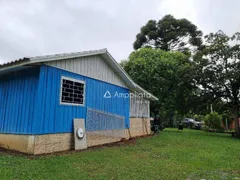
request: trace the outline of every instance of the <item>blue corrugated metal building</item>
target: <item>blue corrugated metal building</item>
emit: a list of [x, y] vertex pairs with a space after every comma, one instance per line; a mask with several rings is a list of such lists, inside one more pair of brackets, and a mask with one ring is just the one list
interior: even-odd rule
[[[132, 92], [144, 93], [148, 95], [148, 100], [156, 100], [158, 99], [134, 83], [107, 51], [107, 49], [84, 52], [27, 58], [1, 65], [0, 68], [0, 133], [5, 135], [9, 134], [22, 135], [39, 135], [69, 133], [73, 133], [73, 119], [85, 119], [86, 131], [92, 132], [99, 131], [105, 131], [122, 130], [130, 128], [130, 98], [126, 95]], [[106, 97], [106, 93], [110, 94], [111, 97]]]

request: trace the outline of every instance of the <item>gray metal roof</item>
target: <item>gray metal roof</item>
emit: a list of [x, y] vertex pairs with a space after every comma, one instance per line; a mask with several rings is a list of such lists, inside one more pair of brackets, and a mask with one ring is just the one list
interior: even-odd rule
[[13, 70], [23, 66], [26, 66], [33, 65], [46, 62], [53, 61], [83, 57], [97, 55], [102, 55], [107, 62], [110, 66], [123, 80], [126, 84], [131, 90], [149, 95], [149, 99], [154, 100], [158, 100], [158, 98], [153, 95], [142, 88], [133, 81], [130, 77], [116, 61], [107, 50], [108, 49], [99, 49], [101, 50], [81, 51], [83, 52], [66, 53], [58, 54], [41, 56], [29, 57], [27, 57], [6, 63], [0, 65], [0, 72], [6, 71], [9, 70]]
[[71, 58], [84, 57], [84, 56], [97, 55], [107, 53], [107, 49], [100, 49], [100, 50], [82, 51], [83, 52], [66, 53], [50, 55], [38, 56], [30, 57], [26, 57], [16, 60], [12, 61], [2, 64], [0, 64], [0, 71], [2, 71], [9, 68], [12, 68], [19, 65], [23, 65], [37, 63], [45, 62], [50, 61], [67, 59]]

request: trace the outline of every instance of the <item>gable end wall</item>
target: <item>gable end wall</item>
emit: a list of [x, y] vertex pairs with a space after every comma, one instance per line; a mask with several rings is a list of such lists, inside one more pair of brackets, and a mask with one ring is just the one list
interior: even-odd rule
[[90, 56], [77, 58], [64, 60], [54, 61], [48, 62], [44, 64], [55, 67], [72, 72], [78, 74], [82, 75], [99, 80], [123, 87], [127, 88], [127, 87], [121, 78], [120, 78], [118, 74], [116, 74], [100, 55], [96, 55], [94, 56]]

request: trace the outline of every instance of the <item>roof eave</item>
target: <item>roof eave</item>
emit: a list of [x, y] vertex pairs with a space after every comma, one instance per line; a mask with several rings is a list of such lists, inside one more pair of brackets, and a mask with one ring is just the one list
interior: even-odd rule
[[3, 71], [10, 69], [13, 69], [21, 66], [28, 65], [30, 63], [30, 59], [25, 57], [22, 59], [21, 59], [14, 61], [10, 63], [6, 63], [2, 65], [0, 65], [0, 72]]
[[137, 89], [139, 93], [139, 91], [142, 93], [146, 94], [146, 96], [144, 96], [150, 100], [154, 101], [158, 101], [159, 99], [155, 96], [141, 87], [140, 86], [136, 84], [136, 89]]
[[121, 66], [117, 62], [111, 55], [108, 51], [106, 51], [106, 55], [113, 61], [118, 68], [121, 71], [117, 72], [121, 77], [125, 79], [125, 81], [129, 81], [128, 82], [127, 84], [129, 88], [138, 92], [146, 94], [149, 99], [153, 101], [158, 101], [158, 98], [147, 91], [145, 90], [134, 82], [131, 78]]

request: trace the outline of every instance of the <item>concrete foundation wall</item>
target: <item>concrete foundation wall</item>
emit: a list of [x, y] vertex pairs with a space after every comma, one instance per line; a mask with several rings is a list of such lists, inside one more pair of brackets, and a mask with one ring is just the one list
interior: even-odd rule
[[127, 136], [127, 131], [125, 130], [109, 130], [107, 131], [99, 131], [87, 132], [87, 141], [88, 147], [100, 145], [107, 144], [120, 141], [124, 138], [129, 139]]
[[136, 137], [146, 135], [152, 134], [151, 133], [150, 118], [130, 118], [130, 126], [129, 133], [130, 137]]
[[24, 135], [6, 134], [0, 134], [0, 147], [4, 147], [3, 148], [15, 150], [26, 153], [33, 154], [34, 150], [34, 136], [32, 135]]
[[60, 133], [62, 134], [57, 134], [39, 135], [35, 135], [34, 152], [34, 154], [42, 154], [55, 152], [64, 151], [72, 149], [74, 149], [74, 138], [72, 133]]
[[[69, 150], [74, 148], [74, 137], [73, 133], [63, 133], [59, 134], [35, 135], [18, 135], [4, 134], [0, 134], [0, 146], [9, 149], [11, 149], [26, 153], [35, 154], [42, 154], [56, 152]], [[87, 139], [87, 145], [88, 147], [106, 144], [120, 141], [123, 139], [127, 139], [139, 136], [148, 135], [151, 133], [150, 128], [150, 118], [130, 118], [130, 129], [118, 130], [98, 131], [88, 132], [86, 133]]]

